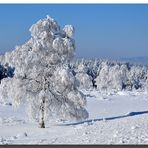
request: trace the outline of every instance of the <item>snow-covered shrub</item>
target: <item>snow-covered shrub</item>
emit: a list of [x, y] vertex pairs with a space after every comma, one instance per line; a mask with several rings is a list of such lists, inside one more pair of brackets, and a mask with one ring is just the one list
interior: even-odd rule
[[76, 72], [76, 79], [78, 80], [80, 88], [83, 88], [88, 89], [92, 87], [93, 86], [92, 81], [92, 77], [87, 74], [88, 69], [82, 62], [81, 65], [80, 63]]
[[100, 71], [99, 70], [99, 74], [95, 80], [96, 80], [96, 84], [98, 89], [100, 90], [104, 89], [102, 90], [110, 90], [112, 89], [117, 90], [121, 90], [123, 89], [123, 85], [125, 82], [127, 78], [126, 75], [126, 70], [124, 66], [121, 67], [118, 65], [117, 64], [109, 65], [105, 62], [104, 61], [101, 65], [102, 67]]
[[79, 87], [84, 89], [88, 89], [92, 88], [93, 84], [92, 83], [92, 79], [88, 74], [82, 73], [77, 73], [76, 75], [76, 79], [77, 79], [79, 83]]
[[0, 89], [0, 101], [2, 101], [4, 103], [8, 102], [12, 102], [12, 99], [9, 97], [10, 95], [9, 96], [11, 88], [12, 87], [11, 82], [12, 78], [4, 78], [1, 80]]
[[147, 82], [147, 80], [148, 77], [147, 76], [148, 72], [147, 68], [143, 66], [134, 66], [136, 65], [132, 66], [130, 70], [129, 75], [128, 77], [131, 84], [131, 89], [140, 89], [145, 90], [145, 84], [144, 86], [145, 82]]
[[[67, 63], [73, 58], [75, 49], [75, 45], [73, 37], [74, 29], [71, 25], [66, 25], [62, 31], [59, 26], [55, 20], [47, 15], [47, 18], [40, 20], [30, 28], [32, 38], [28, 42], [21, 46], [17, 46], [15, 50], [5, 55], [5, 61], [9, 61], [15, 68], [15, 74], [11, 80], [11, 86], [9, 89], [9, 97], [13, 98], [14, 102], [14, 105], [19, 106], [27, 100], [28, 104], [28, 112], [31, 119], [35, 119], [40, 122], [40, 127], [45, 128], [45, 119], [48, 119], [52, 117], [58, 117], [65, 120], [68, 119], [82, 120], [88, 117], [88, 113], [85, 109], [86, 101], [85, 97], [77, 88], [77, 82], [74, 76], [69, 68]], [[8, 85], [5, 87], [9, 87]]]

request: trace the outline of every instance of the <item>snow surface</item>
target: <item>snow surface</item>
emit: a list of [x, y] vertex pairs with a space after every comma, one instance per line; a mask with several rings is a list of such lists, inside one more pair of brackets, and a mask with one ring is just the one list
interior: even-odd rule
[[78, 122], [72, 123], [68, 122], [52, 122], [44, 129], [38, 128], [38, 123], [30, 123], [27, 119], [25, 111], [25, 106], [20, 108], [16, 110], [9, 104], [4, 104], [0, 101], [0, 144], [148, 144], [148, 135], [147, 131], [148, 127], [148, 93], [144, 92], [134, 92], [123, 91], [116, 93], [104, 94], [94, 90], [89, 91], [83, 90], [83, 93], [87, 95], [87, 109], [89, 113], [89, 119], [82, 122]]

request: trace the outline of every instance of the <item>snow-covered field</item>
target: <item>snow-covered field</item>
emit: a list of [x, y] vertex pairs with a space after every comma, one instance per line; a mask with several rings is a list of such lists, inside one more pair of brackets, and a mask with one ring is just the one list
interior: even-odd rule
[[82, 122], [49, 124], [45, 129], [38, 128], [38, 124], [28, 122], [27, 117], [25, 111], [23, 107], [15, 111], [12, 106], [7, 104], [0, 103], [0, 144], [148, 144], [148, 131], [147, 133], [148, 125], [148, 93], [140, 92], [118, 92], [117, 94], [103, 95], [98, 92], [94, 90], [89, 91], [83, 91], [87, 96], [87, 109], [89, 113], [89, 119]]

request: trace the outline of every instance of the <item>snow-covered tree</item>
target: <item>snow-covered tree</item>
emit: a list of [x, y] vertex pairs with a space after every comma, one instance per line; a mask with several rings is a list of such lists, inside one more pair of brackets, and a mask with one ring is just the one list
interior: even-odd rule
[[87, 66], [84, 65], [83, 60], [82, 63], [79, 64], [76, 74], [76, 79], [78, 80], [80, 88], [83, 88], [88, 89], [92, 87], [93, 86], [92, 81], [92, 77], [87, 74], [88, 69]]
[[22, 104], [27, 100], [29, 106], [28, 110], [30, 117], [39, 121], [40, 127], [43, 128], [45, 127], [45, 121], [51, 117], [58, 117], [65, 120], [70, 119], [82, 120], [88, 117], [88, 113], [85, 109], [86, 101], [85, 97], [77, 88], [77, 82], [71, 71], [66, 64], [73, 58], [75, 49], [75, 43], [73, 38], [74, 31], [74, 27], [70, 25], [66, 25], [62, 31], [59, 26], [55, 20], [47, 15], [47, 18], [40, 20], [30, 28], [32, 38], [28, 42], [21, 46], [17, 46], [15, 50], [5, 55], [5, 61], [9, 61], [15, 68], [15, 74], [13, 78], [9, 80], [9, 85], [11, 83], [11, 88], [9, 88], [8, 96], [14, 99], [13, 104], [17, 106]]

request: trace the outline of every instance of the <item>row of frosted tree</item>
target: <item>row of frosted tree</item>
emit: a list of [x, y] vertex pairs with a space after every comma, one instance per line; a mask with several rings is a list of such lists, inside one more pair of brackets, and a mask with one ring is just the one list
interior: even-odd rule
[[98, 59], [91, 60], [85, 59], [79, 59], [70, 63], [69, 66], [72, 70], [79, 83], [79, 87], [83, 89], [90, 89], [95, 88], [100, 91], [112, 91], [110, 90], [118, 91], [125, 90], [130, 91], [135, 90], [144, 91], [148, 91], [148, 66], [143, 65], [131, 64], [127, 62], [111, 61], [112, 60]]
[[[100, 91], [107, 90], [105, 91], [112, 90], [120, 91], [123, 90], [129, 90], [127, 91], [138, 90], [147, 91], [148, 89], [148, 66], [142, 65], [131, 64], [126, 62], [121, 62], [105, 60], [97, 59], [93, 60], [83, 59], [79, 59], [73, 61], [68, 64], [66, 64], [72, 72], [76, 79], [77, 86], [81, 88], [82, 89], [90, 89], [95, 88]], [[8, 63], [7, 64], [1, 65], [0, 66], [0, 80], [1, 80], [8, 77], [12, 78], [14, 74], [15, 68], [10, 66], [9, 65]], [[11, 63], [9, 57], [7, 62], [9, 61], [10, 64]], [[5, 62], [0, 62], [3, 63]], [[58, 73], [57, 76], [58, 78]]]

